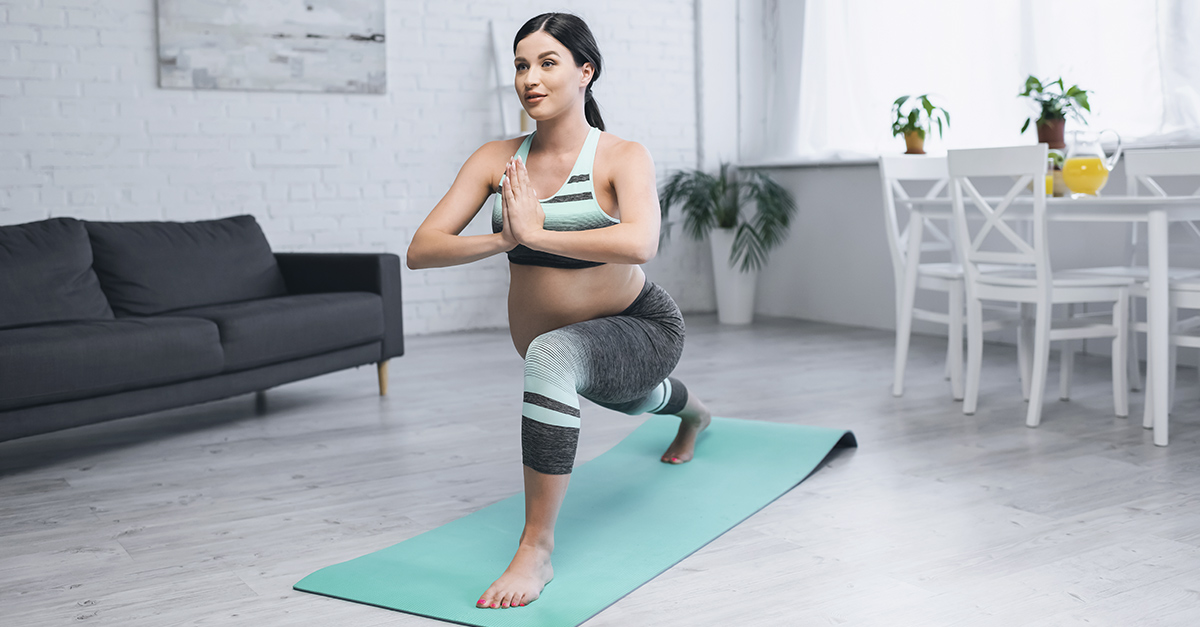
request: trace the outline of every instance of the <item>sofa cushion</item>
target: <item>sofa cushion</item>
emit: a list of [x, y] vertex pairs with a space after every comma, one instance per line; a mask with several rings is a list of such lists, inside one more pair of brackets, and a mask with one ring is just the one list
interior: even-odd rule
[[121, 316], [152, 315], [179, 309], [286, 295], [285, 284], [265, 236], [254, 218], [247, 215], [216, 220], [193, 222], [86, 222], [95, 258], [94, 266], [113, 310]]
[[333, 293], [298, 295], [176, 311], [171, 316], [192, 316], [213, 321], [219, 329], [221, 343], [224, 351], [226, 371], [241, 370], [317, 354], [380, 340], [383, 334], [383, 319], [382, 302], [377, 294], [359, 292]]
[[0, 329], [42, 323], [90, 319], [113, 319], [113, 313], [92, 268], [92, 250], [83, 222], [70, 218], [56, 218], [27, 224], [0, 227]]
[[0, 330], [0, 410], [43, 404], [155, 386], [219, 373], [224, 365], [217, 327], [210, 321], [193, 318], [156, 317], [72, 322]]

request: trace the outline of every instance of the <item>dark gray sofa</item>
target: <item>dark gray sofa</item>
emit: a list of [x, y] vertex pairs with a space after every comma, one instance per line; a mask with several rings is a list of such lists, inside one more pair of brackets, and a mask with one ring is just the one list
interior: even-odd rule
[[64, 217], [0, 228], [0, 441], [253, 392], [312, 376], [372, 363], [379, 365], [380, 394], [386, 393], [386, 360], [404, 354], [399, 257], [393, 254], [273, 253], [252, 215], [197, 222], [86, 222]]

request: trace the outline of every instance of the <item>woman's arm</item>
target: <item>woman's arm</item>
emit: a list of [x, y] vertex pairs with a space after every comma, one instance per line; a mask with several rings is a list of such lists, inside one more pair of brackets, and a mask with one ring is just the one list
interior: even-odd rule
[[475, 216], [493, 191], [496, 165], [503, 162], [509, 142], [497, 141], [486, 144], [474, 153], [463, 166], [450, 189], [418, 228], [407, 251], [406, 262], [410, 269], [418, 269], [466, 264], [496, 254], [510, 250], [518, 244], [507, 224], [501, 233], [467, 236], [458, 235]]
[[544, 216], [524, 164], [518, 160], [510, 161], [506, 171], [510, 183], [503, 192], [505, 207], [505, 224], [509, 226], [516, 241], [532, 249], [588, 261], [627, 264], [642, 264], [653, 258], [657, 251], [661, 216], [659, 208], [653, 160], [645, 148], [635, 142], [623, 141], [612, 149], [611, 162], [615, 164], [613, 182], [622, 222], [609, 227], [580, 231], [550, 231], [543, 228]]

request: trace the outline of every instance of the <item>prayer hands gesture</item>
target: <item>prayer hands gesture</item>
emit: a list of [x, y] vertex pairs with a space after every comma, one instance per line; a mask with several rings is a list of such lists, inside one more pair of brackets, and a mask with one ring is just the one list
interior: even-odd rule
[[530, 240], [543, 230], [545, 215], [538, 199], [536, 191], [531, 185], [526, 167], [521, 157], [515, 157], [508, 162], [505, 169], [506, 181], [502, 188], [503, 224], [503, 234], [506, 241], [516, 244], [523, 244], [530, 247]]

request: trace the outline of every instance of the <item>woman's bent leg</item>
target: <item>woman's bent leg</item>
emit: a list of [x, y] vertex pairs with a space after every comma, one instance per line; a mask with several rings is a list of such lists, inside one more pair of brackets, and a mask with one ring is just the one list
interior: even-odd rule
[[634, 398], [642, 408], [633, 413], [653, 412], [679, 415], [684, 423], [664, 462], [681, 463], [691, 458], [696, 435], [708, 425], [708, 411], [676, 380], [667, 378], [682, 354], [683, 321], [673, 301], [662, 289], [649, 283], [637, 300], [621, 314], [569, 325], [536, 337], [525, 354], [525, 384], [522, 418], [522, 442], [526, 496], [526, 522], [517, 553], [505, 573], [480, 598], [479, 607], [509, 607], [523, 605], [537, 598], [554, 573], [549, 560], [554, 546], [554, 528], [574, 464], [580, 424], [578, 393], [602, 404], [629, 404]]

